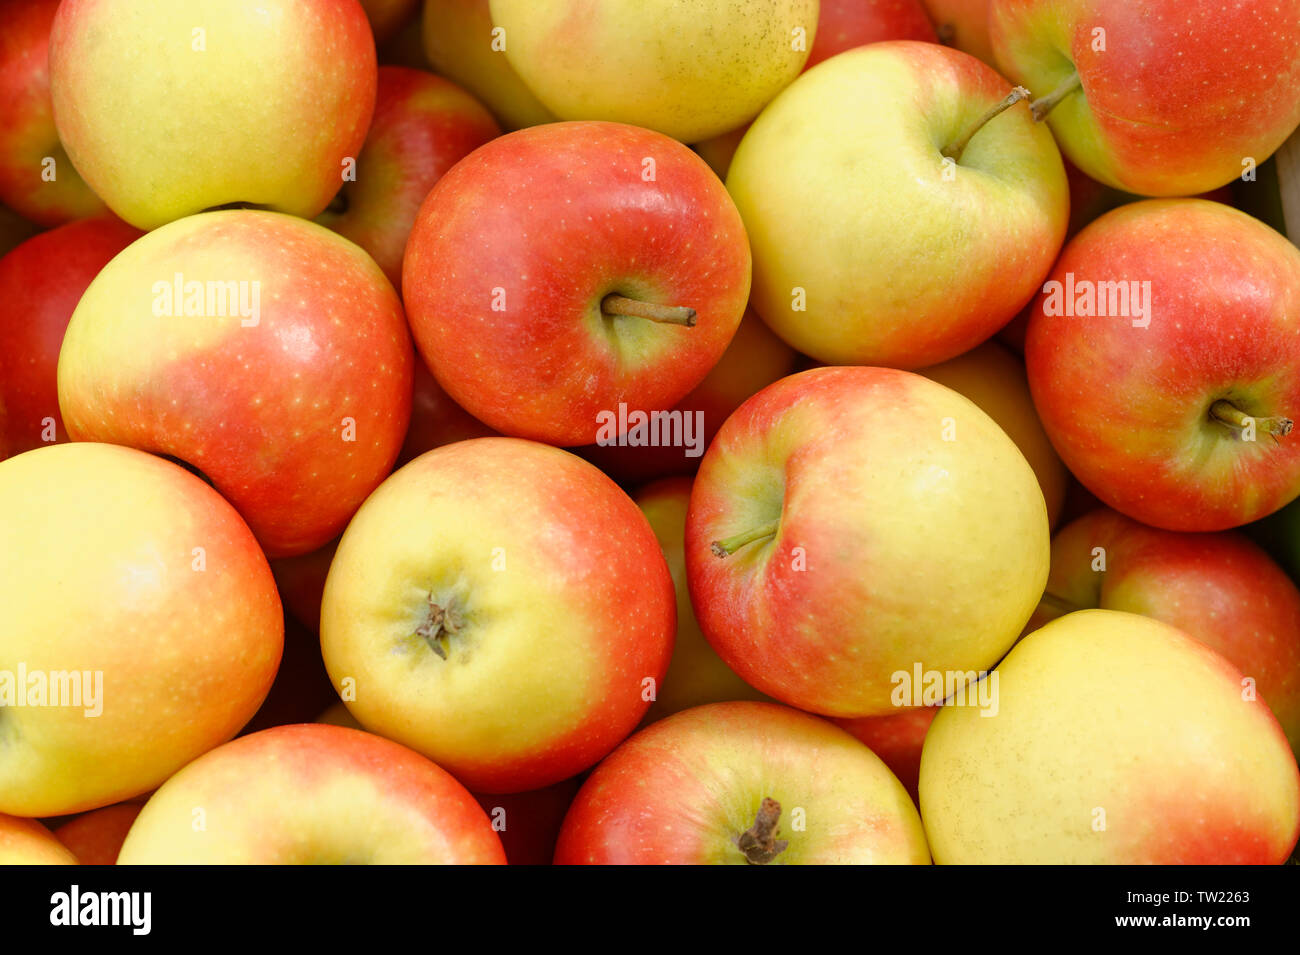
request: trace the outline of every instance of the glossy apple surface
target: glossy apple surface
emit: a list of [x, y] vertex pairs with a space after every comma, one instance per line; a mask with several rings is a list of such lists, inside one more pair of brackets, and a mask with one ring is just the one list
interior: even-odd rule
[[1212, 531], [1235, 527], [1274, 512], [1300, 494], [1300, 441], [1288, 434], [1300, 409], [1300, 251], [1263, 223], [1225, 205], [1196, 199], [1149, 200], [1121, 207], [1099, 219], [1070, 241], [1033, 309], [1026, 338], [1026, 362], [1034, 402], [1047, 433], [1070, 471], [1104, 503], [1144, 523], [1173, 530]]
[[913, 40], [934, 42], [938, 39], [935, 31], [920, 0], [821, 0], [816, 38], [803, 70], [807, 71], [830, 57], [858, 46], [889, 40]]
[[403, 746], [362, 731], [319, 724], [280, 726], [233, 741], [196, 760], [166, 782], [147, 802], [124, 842], [119, 864], [504, 864], [505, 855], [487, 817], [464, 787], [439, 767]]
[[[418, 347], [442, 388], [467, 411], [499, 432], [567, 446], [593, 443], [602, 430], [602, 415], [669, 410], [705, 377], [722, 356], [743, 315], [749, 288], [750, 257], [743, 224], [725, 189], [703, 161], [683, 145], [649, 130], [613, 123], [557, 123], [508, 134], [481, 147], [441, 178], [422, 206], [405, 252], [403, 297]], [[609, 312], [611, 295], [659, 306], [694, 310], [693, 325]]]
[[307, 217], [321, 213], [341, 185], [345, 162], [361, 150], [376, 98], [376, 53], [370, 27], [358, 0], [232, 0], [201, 10], [170, 0], [67, 0], [60, 5], [52, 29], [48, 58], [57, 132], [76, 167], [94, 191], [124, 220], [144, 230], [221, 205], [244, 203]]
[[921, 809], [935, 862], [946, 864], [1279, 864], [1289, 856], [1300, 831], [1300, 773], [1281, 727], [1264, 702], [1243, 696], [1243, 674], [1218, 654], [1167, 624], [1142, 616], [1106, 610], [1085, 610], [1062, 617], [1025, 638], [999, 665], [999, 709], [990, 719], [973, 707], [941, 707], [925, 741], [920, 774]]
[[327, 577], [321, 615], [321, 642], [325, 663], [340, 697], [363, 726], [424, 753], [477, 792], [518, 792], [542, 787], [573, 776], [602, 758], [636, 726], [650, 703], [649, 689], [661, 684], [672, 650], [675, 617], [672, 581], [651, 529], [633, 501], [594, 467], [560, 449], [517, 439], [483, 438], [439, 447], [394, 473], [362, 506], [344, 534]]
[[[149, 791], [194, 757], [232, 737], [256, 711], [271, 684], [283, 650], [281, 608], [269, 567], [246, 524], [215, 491], [180, 467], [143, 452], [107, 444], [77, 443], [46, 446], [0, 463], [0, 678], [25, 695], [26, 704], [0, 707], [0, 731], [9, 744], [0, 750], [0, 811], [35, 816], [56, 815], [101, 807]], [[60, 670], [81, 675], [56, 695], [53, 682]], [[48, 686], [44, 707], [33, 693], [39, 682]]]
[[[716, 703], [683, 711], [638, 733], [612, 753], [584, 783], [561, 829], [555, 860], [557, 864], [929, 864], [929, 856], [920, 820], [907, 792], [879, 758], [844, 731], [819, 718], [768, 702]], [[776, 802], [776, 827], [759, 818], [765, 803]]]
[[721, 658], [747, 682], [784, 703], [831, 716], [856, 717], [893, 713], [894, 674], [921, 668], [953, 675], [954, 687], [973, 681], [972, 673], [992, 667], [1013, 643], [1039, 600], [1048, 571], [1049, 539], [1045, 504], [1034, 473], [1011, 439], [977, 406], [952, 390], [913, 373], [875, 368], [818, 368], [785, 378], [748, 400], [725, 424], [704, 458], [692, 491], [685, 544], [690, 595], [702, 630]]
[[234, 209], [190, 217], [147, 234], [114, 259], [96, 278], [80, 301], [67, 330], [58, 368], [59, 404], [73, 440], [109, 441], [172, 456], [200, 470], [244, 516], [271, 558], [306, 553], [336, 537], [365, 496], [388, 474], [400, 448], [409, 419], [414, 358], [399, 298], [374, 262], [358, 247], [322, 227], [289, 215]]

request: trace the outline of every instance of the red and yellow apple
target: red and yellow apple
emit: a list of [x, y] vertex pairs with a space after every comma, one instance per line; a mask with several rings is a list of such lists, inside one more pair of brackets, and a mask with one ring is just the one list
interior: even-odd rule
[[71, 851], [58, 841], [48, 829], [36, 820], [0, 814], [0, 865], [77, 865], [78, 861]]
[[836, 724], [866, 745], [889, 767], [915, 801], [919, 803], [919, 777], [921, 756], [926, 735], [939, 710], [939, 706], [910, 706], [884, 716], [834, 720]]

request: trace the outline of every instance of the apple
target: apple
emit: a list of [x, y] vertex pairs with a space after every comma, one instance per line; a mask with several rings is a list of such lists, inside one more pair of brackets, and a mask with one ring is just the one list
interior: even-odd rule
[[[627, 442], [635, 439], [632, 434], [612, 443], [589, 445], [575, 451], [623, 484], [638, 484], [673, 475], [691, 474], [697, 469], [702, 456], [725, 419], [748, 398], [767, 385], [793, 372], [799, 356], [785, 344], [752, 312], [747, 311], [725, 352], [703, 381], [670, 410], [682, 413], [683, 441], [677, 444], [633, 446]], [[691, 426], [690, 441], [685, 440], [688, 421]]]
[[[744, 227], [724, 187], [697, 154], [661, 134], [619, 123], [554, 123], [507, 134], [478, 149], [441, 178], [425, 200], [407, 245], [403, 269], [403, 295], [418, 348], [443, 389], [466, 411], [501, 433], [569, 446], [592, 443], [605, 432], [622, 433], [633, 416], [670, 409], [704, 378], [724, 353], [742, 317], [749, 292], [750, 257]], [[673, 434], [656, 428], [656, 441], [680, 443]]]
[[1273, 556], [1295, 581], [1300, 582], [1300, 498], [1265, 519], [1246, 528], [1244, 530]]
[[470, 438], [494, 436], [498, 434], [455, 403], [441, 387], [423, 362], [417, 360], [414, 364], [414, 382], [411, 417], [406, 437], [398, 458], [398, 466], [403, 465], [430, 450], [443, 445]]
[[258, 710], [240, 730], [239, 735], [245, 735], [278, 725], [313, 721], [326, 705], [338, 699], [320, 656], [318, 632], [287, 613], [284, 619], [284, 651], [274, 681]]
[[36, 820], [0, 814], [0, 865], [77, 865], [78, 860], [48, 829]]
[[999, 665], [999, 710], [987, 720], [975, 708], [942, 706], [927, 735], [920, 768], [921, 812], [935, 861], [941, 864], [1279, 864], [1288, 857], [1300, 832], [1300, 772], [1278, 721], [1261, 700], [1246, 695], [1243, 675], [1223, 657], [1167, 624], [1143, 616], [1107, 610], [1085, 610], [1059, 618], [1024, 639]]
[[[874, 44], [836, 56], [797, 79], [764, 111], [745, 136], [731, 164], [726, 183], [748, 230], [754, 258], [752, 307], [790, 346], [828, 364], [870, 364], [917, 368], [954, 358], [990, 337], [1030, 300], [1049, 270], [1063, 241], [1068, 214], [1067, 186], [1060, 157], [1047, 130], [1034, 123], [1005, 80], [972, 56], [931, 43], [897, 41]], [[844, 109], [845, 103], [872, 103], [872, 109]]]
[[862, 717], [895, 712], [899, 675], [939, 673], [955, 693], [1009, 650], [1040, 598], [1048, 572], [1049, 534], [1045, 502], [1034, 473], [1011, 439], [976, 404], [923, 376], [884, 368], [814, 368], [781, 380], [750, 399], [726, 421], [704, 458], [692, 490], [684, 550], [691, 596], [702, 631], [724, 662], [748, 683], [784, 703], [833, 717]]
[[141, 451], [105, 444], [77, 443], [46, 446], [0, 462], [0, 737], [0, 812], [47, 817], [101, 807], [151, 790], [190, 760], [233, 736], [255, 712], [270, 688], [282, 651], [282, 610], [268, 565], [247, 526], [217, 492], [180, 467]]
[[1033, 399], [1049, 437], [1071, 472], [1105, 504], [1141, 522], [1170, 530], [1211, 531], [1233, 528], [1277, 510], [1300, 494], [1300, 443], [1286, 436], [1300, 407], [1300, 251], [1259, 221], [1221, 204], [1193, 199], [1143, 201], [1116, 209], [1094, 222], [1068, 244], [1035, 306], [1026, 338], [1026, 360]]
[[911, 40], [935, 42], [938, 38], [921, 0], [821, 0], [816, 36], [803, 70], [807, 71], [830, 57], [858, 46], [890, 40]]
[[475, 794], [475, 798], [492, 821], [504, 847], [510, 865], [551, 865], [557, 840], [565, 816], [579, 789], [579, 779], [573, 778], [539, 790], [512, 794]]
[[416, 18], [420, 0], [359, 0], [370, 24], [376, 45], [381, 46], [402, 30], [405, 25]]
[[48, 53], [51, 25], [60, 0], [0, 0], [0, 141], [0, 200], [32, 221], [48, 227], [104, 212], [104, 204], [85, 183], [65, 153], [56, 130], [51, 97]]
[[0, 459], [55, 441], [68, 440], [59, 412], [56, 377], [59, 352], [69, 319], [86, 288], [104, 266], [142, 233], [108, 215], [73, 222], [37, 235], [0, 258], [0, 300], [7, 304], [0, 316], [0, 438]]
[[913, 800], [919, 804], [919, 771], [924, 742], [930, 727], [939, 710], [939, 706], [910, 706], [884, 716], [834, 720], [834, 722], [870, 748], [889, 768], [904, 786]]
[[467, 93], [450, 82], [423, 71], [395, 66], [380, 66], [375, 112], [366, 141], [358, 157], [354, 180], [345, 182], [334, 203], [317, 221], [361, 246], [377, 261], [393, 285], [400, 288], [403, 252], [421, 204], [433, 185], [449, 168], [477, 147], [500, 134], [500, 129], [486, 109]]
[[638, 732], [603, 762], [585, 782], [563, 824], [555, 856], [556, 864], [926, 864], [930, 861], [920, 818], [906, 791], [880, 759], [848, 733], [814, 716], [768, 702], [729, 702], [691, 708]]
[[691, 707], [709, 703], [742, 700], [770, 700], [767, 696], [747, 684], [727, 666], [710, 646], [701, 631], [691, 604], [686, 575], [684, 541], [691, 486], [690, 478], [668, 478], [648, 485], [637, 492], [634, 499], [654, 531], [672, 577], [676, 598], [676, 638], [669, 668], [646, 717], [647, 721], [657, 720]]
[[337, 548], [337, 539], [317, 550], [303, 555], [275, 559], [270, 562], [283, 603], [292, 616], [315, 633], [319, 635], [321, 602], [326, 578]]
[[1050, 526], [1055, 526], [1062, 510], [1070, 475], [1051, 445], [1032, 402], [1024, 366], [1016, 356], [997, 342], [990, 341], [956, 358], [918, 371], [922, 375], [948, 387], [971, 400], [994, 420], [1015, 443], [1035, 472], [1046, 503]]
[[503, 34], [495, 34], [488, 0], [425, 0], [422, 20], [424, 52], [435, 70], [469, 91], [490, 108], [504, 128], [511, 130], [553, 122], [557, 118], [542, 105], [515, 72], [505, 54]]
[[1116, 188], [1150, 197], [1186, 196], [1223, 186], [1240, 176], [1249, 162], [1264, 162], [1300, 123], [1300, 0], [1261, 3], [1214, 0], [1150, 0], [1138, 5], [1126, 0], [991, 0], [988, 15], [991, 42], [1001, 71], [1036, 94], [1035, 115], [1046, 118], [1066, 155], [1087, 175]]
[[79, 863], [85, 865], [115, 865], [122, 845], [129, 830], [142, 809], [142, 804], [133, 802], [118, 804], [95, 810], [63, 823], [53, 830], [53, 835], [76, 856]]
[[149, 233], [122, 252], [92, 282], [72, 316], [59, 359], [58, 390], [63, 419], [73, 440], [108, 441], [171, 456], [201, 471], [244, 517], [271, 558], [314, 551], [338, 535], [367, 494], [389, 474], [409, 422], [414, 357], [399, 298], [374, 262], [357, 246], [320, 226], [287, 215], [253, 210], [226, 210], [190, 217]]
[[673, 583], [650, 526], [632, 501], [592, 465], [556, 448], [512, 438], [482, 438], [450, 444], [423, 455], [388, 478], [356, 513], [341, 540], [326, 582], [321, 614], [321, 644], [325, 663], [337, 692], [365, 728], [414, 748], [443, 766], [475, 792], [515, 792], [540, 788], [577, 774], [604, 756], [637, 725], [663, 678], [672, 650], [675, 621]]
[[33, 223], [29, 222], [7, 207], [0, 205], [0, 256], [5, 254], [41, 230]]
[[358, 0], [230, 0], [202, 9], [169, 0], [63, 0], [55, 17], [49, 45], [50, 79], [57, 130], [71, 160], [91, 187], [120, 218], [144, 230], [218, 206], [242, 202], [310, 218], [324, 210], [362, 146], [375, 102], [376, 62], [374, 39]]
[[800, 72], [814, 42], [818, 26], [819, 0], [764, 0], [745, 3], [717, 0], [690, 3], [648, 4], [640, 0], [589, 0], [580, 7], [523, 0], [490, 0], [492, 24], [501, 29], [505, 54], [513, 68], [546, 108], [563, 120], [608, 120], [650, 128], [684, 142], [697, 142], [729, 131], [749, 121]]
[[505, 852], [487, 817], [464, 787], [441, 768], [401, 745], [361, 731], [320, 724], [279, 726], [230, 742], [204, 755], [170, 778], [147, 802], [122, 845], [119, 865], [226, 864], [505, 864]]
[[1261, 549], [1239, 533], [1189, 534], [1151, 528], [1107, 509], [1099, 509], [1067, 525], [1052, 541], [1052, 562], [1044, 599], [1029, 626], [1034, 629], [1065, 612], [1096, 607], [1145, 615], [1163, 621], [1218, 652], [1255, 682], [1258, 692], [1277, 717], [1294, 749], [1300, 752], [1300, 590]]
[[936, 28], [941, 42], [974, 56], [996, 69], [997, 65], [989, 33], [989, 10], [990, 0], [920, 0]]

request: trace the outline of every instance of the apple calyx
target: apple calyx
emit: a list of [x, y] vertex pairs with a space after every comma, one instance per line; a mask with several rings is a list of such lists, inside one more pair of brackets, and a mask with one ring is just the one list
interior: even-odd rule
[[1031, 94], [1026, 88], [1017, 85], [1004, 99], [984, 113], [961, 137], [942, 150], [942, 155], [955, 161], [959, 161], [962, 154], [972, 138], [991, 120], [1019, 102], [1030, 98]]
[[608, 294], [601, 302], [601, 313], [608, 318], [621, 316], [642, 318], [661, 323], [694, 327], [697, 322], [697, 311], [691, 307], [661, 305], [630, 298], [616, 294]]
[[788, 840], [779, 840], [775, 838], [781, 810], [780, 802], [766, 796], [762, 801], [753, 825], [737, 837], [736, 844], [744, 855], [748, 864], [755, 865], [763, 865], [772, 862], [788, 845]]
[[444, 608], [435, 602], [433, 594], [428, 595], [428, 609], [422, 622], [416, 629], [416, 635], [425, 639], [431, 649], [443, 660], [448, 659], [448, 640], [463, 627], [463, 621], [459, 612], [453, 602]]
[[1211, 418], [1239, 432], [1247, 430], [1253, 424], [1256, 431], [1261, 431], [1277, 437], [1290, 434], [1294, 426], [1293, 420], [1283, 416], [1254, 417], [1247, 414], [1227, 400], [1220, 399], [1211, 404], [1209, 414]]
[[1076, 70], [1053, 91], [1031, 103], [1031, 112], [1036, 122], [1042, 122], [1056, 105], [1064, 99], [1082, 87], [1081, 78]]
[[724, 558], [733, 553], [740, 548], [752, 542], [769, 538], [776, 534], [779, 524], [779, 520], [774, 520], [748, 531], [711, 543], [711, 552], [718, 557]]

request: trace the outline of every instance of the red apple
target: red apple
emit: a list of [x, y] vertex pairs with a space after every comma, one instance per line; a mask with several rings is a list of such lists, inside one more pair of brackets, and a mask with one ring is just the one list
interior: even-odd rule
[[321, 711], [337, 698], [321, 658], [318, 632], [286, 613], [284, 631], [284, 651], [274, 680], [261, 706], [240, 731], [241, 736], [279, 725], [313, 721]]
[[320, 724], [298, 724], [273, 728], [232, 741], [202, 756], [171, 777], [147, 802], [130, 831], [119, 855], [120, 864], [503, 864], [503, 846], [470, 793], [444, 770], [403, 746], [358, 730]]
[[55, 441], [67, 440], [59, 409], [56, 379], [58, 356], [68, 322], [86, 287], [113, 257], [142, 234], [109, 215], [70, 223], [37, 235], [0, 258], [0, 299], [6, 306], [0, 314], [0, 440], [0, 459]]
[[440, 180], [425, 201], [405, 252], [403, 292], [417, 345], [441, 385], [465, 410], [500, 432], [565, 445], [586, 445], [630, 415], [670, 409], [704, 378], [721, 357], [739, 324], [748, 297], [750, 258], [744, 227], [724, 187], [704, 162], [683, 145], [650, 130], [615, 123], [579, 122], [539, 126], [500, 137], [475, 151]]
[[577, 451], [622, 484], [636, 484], [668, 476], [694, 473], [703, 454], [726, 418], [748, 398], [766, 386], [794, 371], [799, 356], [783, 342], [752, 311], [747, 313], [719, 362], [697, 386], [672, 409], [682, 414], [684, 440], [678, 444], [632, 446], [629, 442], [637, 439], [632, 433], [610, 444], [585, 446]]
[[612, 753], [585, 782], [565, 820], [556, 850], [555, 864], [929, 864], [929, 855], [919, 816], [906, 791], [879, 758], [844, 731], [815, 716], [761, 701], [703, 705], [674, 715], [638, 733]]
[[458, 442], [427, 453], [392, 475], [368, 498], [347, 527], [330, 568], [321, 609], [321, 642], [325, 663], [341, 699], [365, 728], [402, 742], [433, 759], [476, 792], [516, 792], [540, 788], [577, 774], [604, 756], [636, 726], [661, 682], [672, 651], [675, 614], [673, 583], [650, 527], [636, 506], [607, 476], [572, 454], [538, 443], [499, 437]]
[[936, 32], [920, 0], [821, 0], [815, 40], [803, 69], [807, 71], [829, 57], [849, 49], [870, 43], [892, 40], [938, 41]]
[[40, 231], [39, 227], [23, 218], [12, 210], [0, 204], [0, 256], [5, 254]]
[[406, 242], [424, 198], [442, 175], [468, 153], [501, 133], [490, 113], [473, 97], [450, 82], [425, 71], [396, 66], [380, 66], [375, 111], [365, 143], [356, 161], [355, 179], [346, 181], [332, 206], [316, 220], [363, 247], [374, 258], [396, 288], [401, 286], [401, 265]]
[[884, 716], [834, 720], [834, 722], [872, 750], [898, 778], [916, 803], [920, 801], [918, 791], [920, 763], [924, 742], [930, 726], [939, 710], [939, 706], [915, 706]]
[[48, 227], [104, 212], [105, 205], [83, 180], [64, 151], [56, 129], [51, 98], [48, 53], [51, 25], [61, 0], [0, 0], [0, 193], [0, 200], [32, 221]]
[[416, 361], [414, 371], [414, 388], [411, 418], [406, 437], [397, 462], [399, 467], [428, 451], [446, 444], [477, 437], [497, 436], [496, 432], [475, 418], [454, 402], [439, 385], [422, 361]]
[[1070, 471], [1104, 503], [1144, 523], [1173, 530], [1210, 531], [1230, 528], [1272, 513], [1300, 494], [1300, 442], [1287, 436], [1300, 405], [1300, 251], [1261, 222], [1221, 204], [1192, 199], [1144, 201], [1116, 209], [1093, 223], [1068, 244], [1035, 306], [1025, 345], [1031, 391], [1045, 429]]
[[315, 633], [319, 633], [320, 610], [325, 581], [337, 547], [337, 539], [321, 548], [306, 554], [276, 559], [270, 562], [285, 607], [297, 620]]
[[112, 805], [84, 814], [62, 824], [53, 830], [54, 836], [76, 856], [79, 863], [85, 865], [114, 865], [124, 841], [134, 821], [143, 807], [143, 803], [131, 802]]
[[990, 0], [921, 0], [937, 30], [940, 41], [979, 58], [990, 66], [997, 67], [989, 33], [988, 17]]
[[488, 815], [501, 840], [509, 865], [551, 865], [557, 840], [565, 816], [579, 789], [579, 779], [572, 778], [538, 790], [511, 794], [475, 794], [475, 798]]
[[1107, 509], [1096, 510], [1063, 528], [1053, 540], [1051, 569], [1044, 599], [1028, 628], [1035, 629], [1065, 612], [1091, 608], [1127, 611], [1164, 621], [1220, 653], [1249, 679], [1277, 717], [1294, 749], [1300, 750], [1300, 593], [1284, 571], [1261, 549], [1239, 533], [1189, 534], [1151, 528]]
[[147, 234], [112, 261], [86, 291], [70, 322], [59, 362], [59, 402], [72, 439], [109, 441], [172, 456], [202, 471], [247, 521], [270, 557], [308, 553], [337, 536], [366, 495], [387, 475], [401, 446], [409, 418], [413, 356], [400, 302], [380, 270], [360, 248], [318, 225], [278, 213], [234, 209], [189, 217]]

